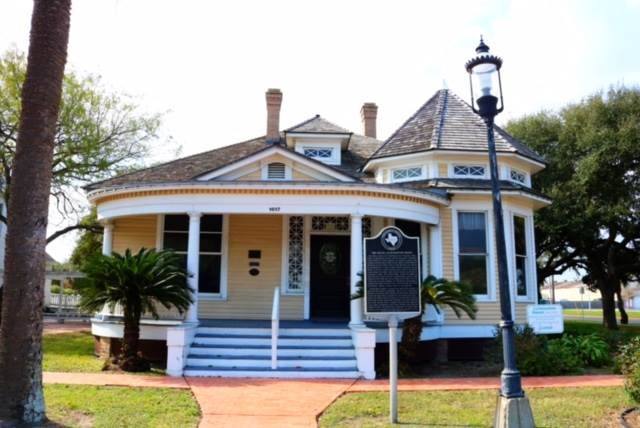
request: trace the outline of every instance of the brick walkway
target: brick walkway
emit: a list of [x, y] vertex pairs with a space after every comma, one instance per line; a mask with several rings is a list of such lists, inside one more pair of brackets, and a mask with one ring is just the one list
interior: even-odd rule
[[262, 427], [298, 427], [303, 428], [316, 427], [318, 415], [353, 384], [354, 380], [294, 380], [207, 378], [188, 378], [187, 381], [200, 405], [202, 416], [200, 427]]
[[[203, 378], [182, 378], [106, 373], [50, 373], [44, 372], [44, 383], [132, 386], [137, 387], [162, 387], [191, 389], [200, 406], [202, 417], [199, 427], [284, 427], [306, 428], [317, 426], [317, 418], [323, 410], [344, 393], [376, 391], [387, 391], [388, 380], [310, 380]], [[398, 386], [401, 391], [495, 389], [499, 388], [499, 378], [432, 378], [428, 379], [401, 379]], [[530, 377], [523, 379], [524, 388], [565, 387], [590, 387], [623, 386], [623, 377], [614, 375], [593, 375], [587, 376]]]

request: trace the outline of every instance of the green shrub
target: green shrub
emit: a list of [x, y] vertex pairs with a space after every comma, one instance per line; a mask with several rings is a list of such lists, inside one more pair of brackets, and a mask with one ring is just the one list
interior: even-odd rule
[[[63, 290], [63, 294], [66, 295], [75, 295], [79, 293], [75, 290], [71, 288], [64, 288]], [[61, 286], [59, 285], [54, 285], [56, 284], [52, 285], [50, 290], [52, 295], [53, 294], [60, 294], [60, 290]]]
[[640, 337], [635, 337], [626, 344], [621, 347], [620, 351], [616, 357], [616, 366], [625, 377], [625, 390], [634, 401], [640, 402]]
[[[536, 335], [530, 326], [515, 327], [516, 356], [518, 367], [523, 375], [536, 376], [545, 376], [581, 372], [581, 360], [562, 339], [555, 339], [549, 340], [545, 335]], [[502, 342], [501, 334], [497, 334], [495, 345], [488, 355], [494, 359], [501, 358]]]
[[560, 339], [555, 339], [562, 341], [567, 348], [575, 355], [576, 355], [584, 366], [601, 367], [605, 366], [611, 363], [611, 351], [609, 345], [602, 336], [593, 333], [581, 336], [565, 335]]
[[50, 290], [52, 294], [59, 294], [60, 292], [60, 286], [58, 285], [51, 285], [51, 286]]

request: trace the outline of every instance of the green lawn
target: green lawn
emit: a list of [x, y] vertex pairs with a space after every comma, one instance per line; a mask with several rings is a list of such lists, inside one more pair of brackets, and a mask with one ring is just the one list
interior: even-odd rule
[[[583, 315], [586, 317], [593, 317], [601, 319], [602, 317], [602, 309], [594, 309], [590, 310], [586, 309], [564, 309], [563, 311], [565, 315], [575, 317], [582, 317]], [[640, 319], [640, 310], [626, 310], [627, 313], [630, 319]], [[619, 319], [619, 313], [620, 312], [616, 311], [617, 316]]]
[[141, 388], [64, 385], [45, 385], [45, 397], [48, 418], [54, 423], [66, 427], [159, 427], [197, 427], [200, 417], [199, 408], [190, 391], [165, 388]]
[[[551, 388], [547, 389], [532, 389], [528, 392], [537, 426], [550, 427], [603, 427], [614, 421], [620, 411], [632, 405], [622, 388]], [[399, 393], [399, 422], [404, 426], [458, 426], [491, 427], [497, 394], [496, 390], [481, 390], [477, 391], [403, 392]], [[371, 392], [369, 393], [351, 393], [343, 396], [324, 412], [320, 419], [320, 427], [380, 427], [393, 426], [388, 423], [388, 392]]]
[[88, 332], [80, 332], [76, 333], [71, 333], [51, 334], [43, 336], [43, 371], [66, 372], [100, 372], [103, 366], [103, 361], [94, 356], [94, 344], [92, 335]]

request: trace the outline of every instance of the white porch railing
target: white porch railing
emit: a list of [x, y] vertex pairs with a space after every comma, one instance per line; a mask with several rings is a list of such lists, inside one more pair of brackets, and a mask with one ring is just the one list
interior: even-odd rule
[[77, 307], [80, 301], [80, 296], [78, 295], [54, 294], [50, 295], [50, 306], [57, 307], [69, 308], [73, 308]]
[[277, 346], [279, 331], [280, 302], [280, 288], [275, 286], [273, 301], [272, 313], [271, 322], [271, 368], [275, 370], [277, 367]]

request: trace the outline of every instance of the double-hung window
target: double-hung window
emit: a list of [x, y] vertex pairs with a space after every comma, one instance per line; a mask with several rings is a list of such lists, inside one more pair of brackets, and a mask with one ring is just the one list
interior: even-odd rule
[[527, 249], [526, 218], [521, 216], [514, 215], [513, 220], [515, 263], [516, 296], [521, 297], [525, 297], [528, 295], [527, 266], [528, 266]]
[[486, 215], [484, 212], [458, 212], [457, 216], [458, 238], [458, 264], [459, 280], [467, 283], [471, 285], [475, 295], [489, 295], [488, 280], [488, 261]]
[[[222, 235], [223, 215], [202, 215], [200, 222], [200, 243], [198, 285], [198, 293], [220, 294], [221, 290]], [[183, 264], [186, 268], [187, 259], [189, 220], [189, 215], [165, 215], [164, 222], [163, 247], [167, 249], [171, 249], [181, 256]]]

